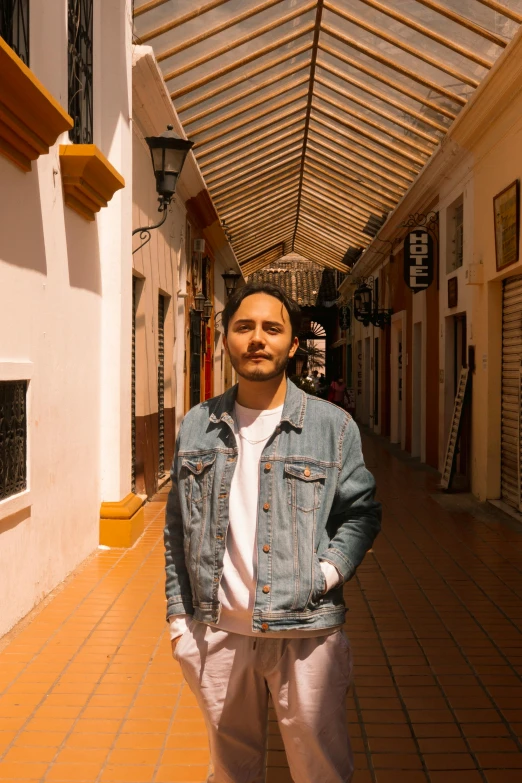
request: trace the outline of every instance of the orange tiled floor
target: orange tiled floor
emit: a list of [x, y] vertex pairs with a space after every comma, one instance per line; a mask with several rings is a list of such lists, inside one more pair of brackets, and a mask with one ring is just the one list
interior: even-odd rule
[[[355, 683], [348, 703], [357, 768], [354, 783], [522, 783], [522, 527], [510, 519], [463, 502], [458, 511], [459, 496], [439, 503], [431, 496], [438, 476], [394, 455], [379, 439], [365, 438], [366, 461], [376, 475], [384, 508], [384, 529], [375, 547], [346, 591], [348, 605], [347, 627], [355, 653]], [[164, 616], [162, 531], [165, 494], [147, 506], [148, 531], [132, 551], [99, 551], [30, 619], [0, 644], [0, 781], [51, 781], [203, 783], [208, 772], [209, 758], [203, 721], [171, 655]], [[268, 783], [286, 783], [290, 780], [276, 724], [271, 720]]]

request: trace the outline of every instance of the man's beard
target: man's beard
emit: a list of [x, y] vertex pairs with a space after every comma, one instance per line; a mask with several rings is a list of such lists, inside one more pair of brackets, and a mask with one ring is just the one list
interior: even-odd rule
[[284, 357], [274, 362], [273, 369], [267, 372], [262, 370], [261, 368], [252, 370], [240, 369], [240, 361], [229, 353], [230, 360], [233, 368], [239, 376], [246, 380], [262, 382], [271, 380], [283, 374], [285, 371], [290, 359], [289, 353]]

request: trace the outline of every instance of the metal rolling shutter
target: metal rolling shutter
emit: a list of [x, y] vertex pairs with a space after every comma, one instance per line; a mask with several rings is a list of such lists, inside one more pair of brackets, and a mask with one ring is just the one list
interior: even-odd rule
[[520, 484], [521, 466], [521, 441], [520, 432], [522, 336], [522, 276], [505, 279], [503, 286], [502, 349], [502, 395], [501, 406], [502, 412], [501, 435], [501, 494], [504, 501], [519, 510], [521, 506], [521, 488]]

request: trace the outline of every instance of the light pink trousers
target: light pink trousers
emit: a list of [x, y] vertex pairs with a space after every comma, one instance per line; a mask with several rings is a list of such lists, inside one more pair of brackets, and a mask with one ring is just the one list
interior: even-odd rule
[[292, 777], [295, 783], [351, 783], [353, 772], [353, 759], [348, 732], [346, 698], [352, 674], [352, 658], [349, 642], [341, 630], [328, 636], [284, 639], [256, 638], [231, 633], [194, 621], [177, 644], [175, 654], [187, 683], [195, 695], [206, 722], [214, 771], [206, 783], [265, 783], [265, 755], [269, 692], [272, 697]]

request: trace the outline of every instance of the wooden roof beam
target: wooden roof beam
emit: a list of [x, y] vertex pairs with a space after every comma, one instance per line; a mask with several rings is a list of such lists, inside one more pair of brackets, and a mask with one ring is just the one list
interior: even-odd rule
[[421, 138], [436, 146], [439, 142], [440, 138], [424, 131], [412, 124], [402, 120], [398, 117], [373, 103], [362, 98], [334, 83], [329, 80], [318, 76], [317, 81], [321, 86], [326, 88], [348, 100], [359, 105], [375, 114], [404, 129], [411, 134]]
[[332, 224], [332, 226], [340, 228], [346, 227], [351, 230], [353, 234], [359, 236], [362, 241], [366, 236], [362, 230], [365, 224], [356, 223], [343, 212], [333, 205], [328, 208], [315, 194], [311, 194], [307, 189], [303, 191], [303, 205], [312, 210], [324, 220], [326, 221], [326, 225]]
[[[308, 82], [308, 75], [306, 74], [296, 79], [290, 84], [280, 85], [269, 93], [265, 95], [260, 95], [256, 93], [257, 97], [249, 103], [243, 106], [232, 109], [228, 112], [218, 117], [214, 117], [203, 124], [194, 128], [190, 132], [190, 136], [195, 138], [199, 136], [209, 129], [213, 129], [226, 122], [267, 103], [280, 96], [298, 88]], [[287, 105], [292, 98], [288, 97], [286, 103], [281, 103], [276, 104], [277, 108]], [[266, 107], [263, 111], [264, 114], [268, 113], [272, 107]]]
[[[366, 142], [364, 138], [348, 133], [343, 126], [333, 124], [325, 119], [325, 115], [335, 117], [331, 112], [321, 112], [321, 114], [314, 114], [312, 118], [313, 122], [321, 126], [320, 128], [314, 127], [314, 132], [339, 143], [338, 136], [350, 143], [350, 145], [356, 144], [356, 153], [366, 160], [376, 163], [389, 172], [397, 175], [401, 178], [406, 180], [411, 183], [417, 174], [418, 169], [413, 168], [411, 164], [406, 164], [393, 156], [388, 158], [384, 157], [387, 154], [381, 150], [377, 149], [370, 143]], [[326, 128], [330, 130], [336, 135], [332, 136], [324, 130]], [[368, 155], [360, 150], [366, 150], [372, 154]]]
[[[219, 204], [220, 211], [225, 211], [230, 212], [236, 205], [241, 208], [266, 196], [267, 186], [267, 182], [260, 182], [255, 186], [248, 187], [248, 195], [246, 196], [242, 193], [238, 194], [234, 194], [227, 199], [223, 199]], [[285, 188], [286, 190], [286, 185], [294, 184], [299, 175], [299, 167], [296, 166], [293, 172], [282, 172], [276, 177], [270, 180], [270, 191], [272, 192]]]
[[[402, 191], [410, 185], [414, 178], [413, 176], [406, 177], [406, 174], [396, 175], [388, 173], [389, 169], [381, 164], [377, 160], [377, 165], [373, 165], [375, 162], [375, 156], [371, 157], [365, 154], [361, 154], [360, 149], [353, 153], [346, 152], [347, 147], [343, 144], [343, 140], [329, 133], [322, 128], [315, 128], [314, 126], [313, 131], [315, 141], [332, 150], [346, 159], [357, 163], [359, 166], [400, 187]], [[333, 142], [329, 145], [327, 142]], [[367, 162], [372, 160], [373, 163]]]
[[[209, 105], [197, 113], [182, 119], [183, 125], [185, 129], [197, 121], [222, 110], [244, 99], [286, 79], [309, 66], [309, 60], [307, 60], [293, 65], [283, 72], [274, 75], [262, 82], [253, 85], [239, 93], [234, 94], [223, 100]], [[221, 88], [216, 94], [223, 95], [227, 88]], [[240, 83], [249, 83], [246, 76], [240, 80]], [[200, 99], [197, 105], [205, 105], [205, 99]], [[181, 106], [177, 112], [181, 114]], [[189, 130], [186, 134], [190, 135]]]
[[243, 223], [247, 215], [250, 219], [252, 214], [257, 215], [260, 220], [262, 215], [268, 211], [272, 210], [274, 206], [286, 200], [288, 204], [291, 200], [294, 189], [293, 187], [285, 191], [281, 191], [274, 195], [263, 199], [262, 204], [254, 204], [234, 213], [225, 212], [225, 219], [230, 222], [230, 229], [232, 233], [234, 229], [234, 224], [237, 225], [237, 222]]
[[[276, 143], [272, 140], [266, 141], [262, 144], [256, 145], [254, 149], [234, 156], [226, 157], [226, 164], [220, 163], [212, 166], [200, 164], [206, 182], [209, 182], [212, 174], [223, 171], [224, 167], [232, 166], [236, 163], [242, 164], [246, 161], [254, 162], [260, 159], [266, 155], [262, 150], [267, 150], [276, 151], [288, 145], [292, 140], [296, 141], [302, 138], [303, 132], [302, 128], [300, 129], [291, 128], [279, 136]], [[230, 167], [229, 171], [234, 170]]]
[[[305, 183], [304, 187], [307, 194], [311, 194], [314, 198], [329, 204], [347, 218], [363, 223], [367, 222], [372, 212], [369, 208], [361, 209], [360, 205], [352, 203], [354, 200], [352, 196], [350, 201], [343, 201], [341, 197], [345, 194], [333, 185], [318, 177], [318, 175], [310, 171], [305, 166]], [[326, 189], [319, 189], [322, 184]]]
[[197, 159], [199, 160], [210, 152], [222, 149], [231, 145], [238, 141], [248, 138], [248, 144], [251, 144], [256, 137], [257, 131], [262, 130], [269, 127], [273, 133], [273, 128], [281, 119], [285, 119], [298, 115], [302, 122], [302, 107], [292, 107], [282, 112], [275, 117], [269, 117], [268, 119], [258, 123], [255, 129], [250, 128], [234, 135], [228, 136], [224, 139], [211, 147], [207, 150], [205, 149], [201, 150], [201, 146], [205, 146], [207, 142], [196, 143], [195, 147], [197, 150]]
[[[217, 197], [224, 194], [229, 192], [235, 188], [235, 184], [232, 183], [216, 191], [215, 192]], [[243, 185], [247, 183], [257, 179], [259, 175], [256, 171], [254, 174], [244, 177], [241, 184]], [[269, 166], [264, 169], [264, 172], [268, 173], [280, 167], [280, 163], [276, 162]], [[298, 151], [293, 154], [287, 158], [287, 162], [290, 163], [295, 160], [299, 159], [300, 155], [300, 151]], [[214, 194], [211, 195], [214, 197]]]
[[[264, 11], [281, 2], [281, 0], [264, 0], [266, 1], [235, 17], [230, 18], [215, 27], [209, 29], [191, 38], [185, 38], [181, 36], [182, 40], [177, 46], [171, 47], [161, 55], [161, 59], [178, 54], [193, 46], [229, 29], [233, 26], [247, 20], [255, 15]], [[210, 11], [222, 4], [222, 0], [215, 0], [197, 12], [193, 11], [180, 18], [175, 17], [162, 25], [140, 36], [140, 42], [144, 44], [174, 29], [180, 28], [185, 24], [203, 13]]]
[[307, 161], [307, 166], [315, 170], [316, 169], [330, 180], [335, 181], [344, 188], [348, 187], [353, 199], [365, 204], [371, 209], [372, 213], [383, 213], [389, 211], [390, 207], [374, 198], [372, 194], [368, 194], [357, 186], [343, 178], [340, 177], [338, 169], [334, 169], [330, 164], [322, 159], [318, 159], [310, 156]]
[[[409, 139], [407, 137], [384, 124], [371, 119], [367, 114], [363, 114], [350, 108], [345, 104], [327, 95], [321, 91], [316, 91], [316, 97], [324, 101], [338, 110], [349, 116], [394, 139], [401, 144], [400, 152], [404, 155], [409, 156], [417, 163], [425, 162], [426, 158], [431, 156], [436, 145], [435, 142], [431, 148], [425, 145]], [[422, 158], [414, 153], [408, 152], [404, 149], [404, 145], [426, 156]]]
[[[150, 0], [150, 1], [137, 8], [133, 9], [133, 17], [136, 18], [170, 1], [171, 0]], [[225, 0], [219, 0], [220, 3], [227, 1]]]
[[438, 33], [432, 29], [423, 25], [410, 17], [395, 10], [391, 7], [385, 5], [377, 0], [360, 0], [366, 5], [382, 13], [426, 37], [487, 69], [492, 68], [493, 62], [483, 57], [477, 53]]
[[228, 186], [232, 183], [242, 179], [245, 175], [249, 175], [266, 167], [277, 161], [289, 159], [292, 153], [301, 149], [302, 144], [301, 140], [297, 140], [284, 145], [284, 149], [275, 154], [268, 154], [260, 157], [262, 158], [255, 163], [248, 163], [237, 167], [230, 175], [227, 173], [217, 177], [206, 180], [210, 190], [218, 194], [222, 185]]
[[515, 11], [511, 10], [501, 3], [494, 0], [477, 0], [482, 4], [497, 12], [515, 22], [522, 25], [522, 16]]
[[280, 241], [285, 241], [290, 237], [293, 230], [293, 221], [278, 220], [274, 225], [273, 231], [267, 228], [252, 235], [248, 241], [238, 244], [234, 243], [233, 245], [236, 256], [241, 257], [241, 263], [245, 259], [249, 258], [254, 252], [261, 252], [261, 248], [268, 243], [273, 243], [275, 236]]
[[[253, 114], [234, 123], [232, 123], [205, 137], [199, 139], [197, 133], [191, 133], [192, 138], [196, 139], [195, 148], [199, 145], [207, 144], [231, 132], [250, 125], [255, 124], [257, 120], [266, 117], [270, 114], [289, 105], [289, 100], [291, 104], [295, 104], [307, 95], [307, 88], [302, 88], [294, 95], [289, 99], [284, 98], [275, 102], [272, 106], [264, 108]], [[254, 132], [258, 126], [250, 132]]]
[[[324, 148], [352, 166], [354, 166], [353, 171], [373, 183], [399, 196], [402, 196], [410, 183], [392, 179], [377, 168], [360, 162], [355, 155], [344, 152], [340, 144], [334, 145], [328, 143], [317, 134], [317, 137], [311, 138], [311, 142]], [[320, 150], [314, 150], [320, 154]]]
[[[315, 0], [312, 0], [303, 6], [289, 13], [282, 16], [271, 22], [260, 27], [257, 27], [245, 35], [188, 63], [170, 72], [164, 76], [165, 81], [178, 78], [188, 72], [214, 61], [221, 56], [228, 54], [233, 50], [250, 43], [256, 39], [281, 27], [315, 8]], [[159, 63], [172, 56], [169, 49], [167, 51], [156, 56]], [[242, 67], [248, 62], [252, 61], [250, 57], [240, 59], [234, 67]], [[273, 51], [273, 46], [271, 45], [270, 51]]]
[[[427, 159], [428, 155], [425, 157], [412, 153], [397, 145], [354, 123], [343, 116], [330, 112], [324, 107], [319, 104], [315, 104], [314, 108], [320, 112], [356, 133], [362, 135], [376, 144], [389, 150], [396, 156], [400, 156], [412, 163], [422, 167]], [[320, 96], [328, 104], [338, 108], [338, 102], [333, 102], [329, 97], [324, 98]], [[385, 134], [397, 136], [391, 129], [387, 129]], [[378, 123], [373, 123], [379, 130], [383, 127]], [[343, 110], [344, 115], [349, 113], [345, 110]]]
[[[267, 193], [272, 189], [273, 179], [273, 175], [271, 171], [264, 175], [260, 175], [255, 184], [247, 183], [236, 188], [232, 194], [218, 198], [213, 195], [213, 199], [219, 207], [221, 212], [223, 209], [228, 210], [232, 200], [237, 201], [237, 197], [241, 196], [244, 198], [249, 197], [254, 187], [257, 191], [262, 185], [263, 194], [262, 198], [267, 198]], [[288, 165], [281, 167], [277, 174], [277, 183], [279, 183], [283, 174], [287, 175], [289, 180], [297, 175], [299, 168], [298, 164], [293, 162]], [[243, 201], [239, 207], [243, 207], [245, 202]]]
[[323, 23], [322, 28], [324, 32], [347, 46], [351, 46], [365, 55], [430, 89], [448, 98], [458, 104], [462, 106], [467, 103], [467, 99], [429, 79], [419, 74], [411, 69], [401, 65], [395, 60], [380, 54], [377, 50], [363, 44], [354, 38], [338, 31], [335, 27]]
[[505, 49], [507, 42], [502, 37], [493, 32], [488, 30], [476, 23], [456, 13], [450, 9], [433, 0], [415, 0], [422, 5], [434, 11], [482, 37], [489, 40], [499, 46]]
[[309, 159], [326, 166], [344, 177], [345, 181], [353, 183], [352, 187], [368, 197], [383, 205], [384, 209], [383, 211], [387, 211], [394, 206], [400, 200], [401, 195], [389, 194], [376, 187], [368, 183], [367, 178], [363, 178], [362, 182], [347, 169], [339, 163], [335, 156], [331, 156], [326, 153], [317, 151], [310, 146]]
[[[326, 53], [347, 65], [358, 70], [363, 73], [393, 89], [430, 108], [451, 120], [455, 119], [456, 113], [436, 103], [417, 91], [410, 88], [406, 85], [391, 78], [384, 73], [326, 44], [322, 38], [319, 47], [322, 52]], [[329, 70], [342, 78], [346, 78], [346, 74], [323, 61], [319, 61], [319, 66]], [[385, 99], [390, 102], [389, 98]]]
[[390, 94], [373, 88], [367, 83], [354, 77], [349, 74], [331, 66], [327, 63], [322, 61], [318, 63], [320, 68], [335, 76], [343, 81], [356, 87], [362, 91], [393, 107], [406, 114], [408, 114], [421, 122], [443, 133], [447, 132], [447, 126], [417, 111], [402, 101], [395, 100]]
[[353, 14], [344, 10], [325, 0], [325, 6], [333, 13], [365, 30], [422, 61], [449, 75], [453, 78], [474, 88], [478, 86], [480, 81], [455, 68], [419, 49], [409, 44], [397, 37]]

